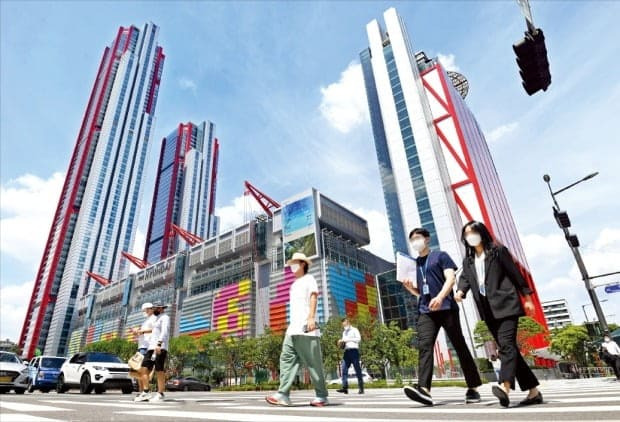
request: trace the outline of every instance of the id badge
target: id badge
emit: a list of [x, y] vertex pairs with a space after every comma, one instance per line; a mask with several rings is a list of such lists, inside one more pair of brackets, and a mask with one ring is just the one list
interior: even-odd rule
[[429, 287], [428, 284], [423, 284], [423, 286], [422, 291], [423, 295], [429, 295], [430, 293]]
[[479, 287], [479, 291], [481, 295], [486, 296], [486, 289], [484, 284], [481, 284]]

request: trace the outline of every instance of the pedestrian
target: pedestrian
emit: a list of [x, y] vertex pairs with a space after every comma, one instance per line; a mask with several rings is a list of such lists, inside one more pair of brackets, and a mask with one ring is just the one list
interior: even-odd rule
[[419, 356], [418, 385], [404, 387], [404, 392], [410, 399], [432, 407], [433, 401], [430, 393], [434, 358], [434, 347], [439, 331], [443, 327], [458, 356], [468, 388], [465, 397], [465, 403], [475, 403], [480, 402], [480, 396], [477, 389], [482, 383], [475, 363], [466, 343], [463, 335], [459, 318], [459, 309], [453, 297], [453, 287], [456, 279], [455, 272], [457, 268], [453, 261], [446, 252], [439, 250], [430, 250], [430, 232], [423, 228], [416, 228], [410, 232], [409, 237], [412, 248], [419, 253], [416, 259], [417, 283], [410, 279], [403, 280], [403, 286], [412, 294], [418, 297], [419, 317], [417, 327]]
[[[164, 313], [167, 306], [160, 302], [153, 304], [153, 312], [157, 319], [153, 326], [148, 348], [140, 369], [143, 388], [142, 392], [133, 401], [140, 401], [159, 402], [164, 400], [165, 382], [165, 364], [169, 340], [170, 326], [170, 318]], [[148, 373], [154, 368], [157, 378], [157, 392], [150, 394], [148, 384]]]
[[[149, 342], [153, 327], [154, 324], [157, 318], [153, 313], [153, 306], [150, 302], [146, 302], [141, 307], [145, 319], [140, 328], [135, 328], [131, 331], [136, 335], [138, 335], [138, 352], [145, 356], [148, 350]], [[137, 379], [139, 391], [143, 391], [148, 389], [148, 385], [142, 385], [142, 378], [139, 372], [133, 370], [129, 372], [131, 376]]]
[[350, 320], [346, 317], [342, 319], [343, 333], [342, 338], [338, 340], [338, 345], [344, 349], [342, 365], [342, 387], [336, 391], [340, 393], [348, 394], [348, 370], [351, 365], [353, 365], [358, 381], [358, 394], [364, 394], [364, 386], [362, 370], [360, 364], [360, 354], [359, 347], [361, 340], [361, 336], [359, 330], [351, 325]]
[[289, 292], [289, 325], [286, 331], [280, 358], [280, 382], [277, 393], [267, 396], [266, 401], [272, 405], [291, 406], [289, 393], [301, 364], [302, 363], [308, 368], [316, 396], [310, 403], [311, 406], [324, 406], [328, 404], [328, 393], [325, 381], [320, 342], [320, 334], [316, 320], [317, 316], [318, 288], [315, 278], [308, 271], [312, 262], [302, 253], [296, 252], [287, 263], [295, 277]]
[[[527, 396], [519, 405], [531, 405], [544, 403], [542, 394], [537, 388], [539, 382], [521, 355], [516, 341], [519, 318], [526, 314], [533, 315], [535, 310], [531, 296], [532, 292], [516, 265], [511, 255], [506, 247], [494, 241], [486, 226], [482, 222], [471, 221], [463, 226], [461, 238], [466, 250], [466, 256], [463, 262], [463, 269], [459, 280], [455, 299], [460, 302], [470, 289], [480, 315], [485, 322], [499, 347], [499, 356], [501, 363], [498, 385], [492, 386], [492, 391], [503, 407], [508, 407], [510, 389], [515, 390], [515, 377], [522, 391], [530, 390]], [[522, 306], [521, 296], [524, 302]]]
[[602, 356], [606, 363], [611, 366], [618, 381], [620, 381], [620, 348], [616, 342], [612, 340], [608, 331], [605, 331], [604, 336], [604, 340], [601, 345], [602, 351]]
[[492, 354], [490, 360], [496, 376], [496, 379], [499, 383], [500, 376], [501, 362], [496, 354]]

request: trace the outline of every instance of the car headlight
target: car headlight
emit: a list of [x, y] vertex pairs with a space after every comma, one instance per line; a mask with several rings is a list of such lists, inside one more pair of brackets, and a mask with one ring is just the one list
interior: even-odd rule
[[100, 371], [107, 371], [108, 369], [106, 367], [98, 366], [93, 366], [94, 369]]

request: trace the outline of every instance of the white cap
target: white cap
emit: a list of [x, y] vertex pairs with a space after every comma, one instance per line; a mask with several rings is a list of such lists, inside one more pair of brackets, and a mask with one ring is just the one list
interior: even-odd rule
[[152, 303], [148, 302], [143, 304], [142, 303], [141, 310], [143, 311], [145, 310], [153, 307]]

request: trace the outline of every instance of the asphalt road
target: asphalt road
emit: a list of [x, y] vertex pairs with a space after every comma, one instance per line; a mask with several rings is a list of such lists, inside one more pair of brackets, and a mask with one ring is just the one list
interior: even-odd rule
[[482, 403], [464, 405], [465, 389], [454, 387], [436, 388], [431, 392], [436, 403], [434, 407], [424, 407], [406, 398], [400, 389], [381, 389], [369, 390], [363, 395], [354, 394], [342, 395], [330, 390], [330, 405], [322, 409], [308, 406], [313, 396], [312, 391], [295, 391], [290, 395], [294, 405], [290, 407], [278, 407], [269, 405], [264, 399], [267, 392], [169, 392], [164, 402], [156, 403], [133, 403], [133, 396], [111, 391], [101, 395], [82, 395], [76, 392], [63, 394], [37, 392], [32, 394], [16, 395], [12, 393], [0, 395], [0, 422], [103, 421], [147, 421], [151, 420], [174, 421], [204, 420], [215, 421], [276, 422], [351, 422], [416, 421], [499, 421], [549, 421], [553, 420], [572, 421], [620, 421], [620, 383], [610, 379], [558, 380], [543, 382], [540, 388], [544, 396], [545, 404], [527, 407], [517, 407], [518, 402], [525, 397], [525, 393], [517, 391], [510, 397], [514, 402], [509, 409], [501, 408], [492, 394], [490, 383], [481, 387]]

